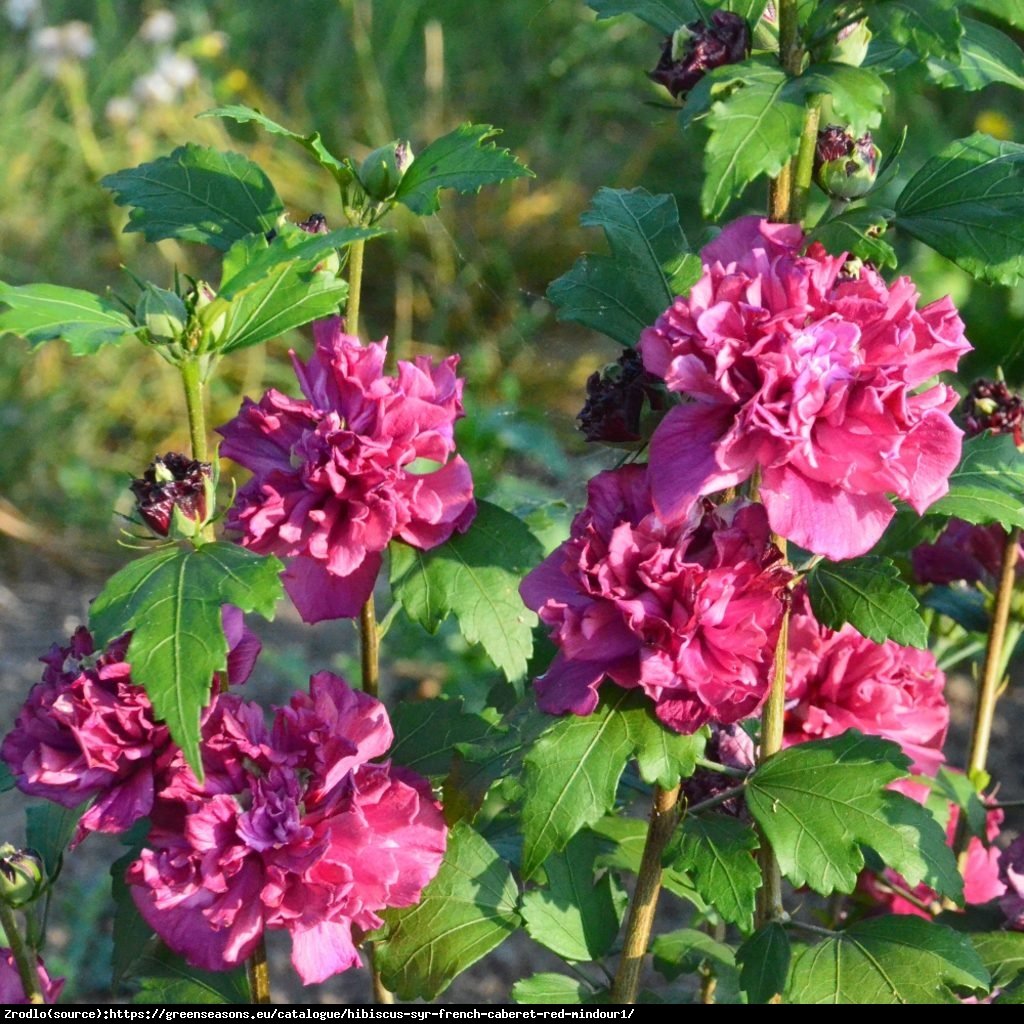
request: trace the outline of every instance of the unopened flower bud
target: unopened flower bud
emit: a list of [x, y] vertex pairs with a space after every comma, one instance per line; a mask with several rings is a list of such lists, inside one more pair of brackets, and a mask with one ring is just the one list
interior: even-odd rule
[[188, 520], [199, 525], [206, 519], [208, 482], [213, 477], [211, 464], [190, 459], [183, 454], [171, 452], [156, 458], [147, 469], [142, 478], [133, 480], [131, 490], [137, 501], [137, 510], [148, 526], [160, 536], [168, 536], [175, 507]]
[[814, 171], [816, 184], [831, 197], [846, 200], [858, 198], [866, 194], [874, 183], [877, 173], [880, 153], [869, 132], [857, 139], [848, 129], [838, 125], [830, 125], [819, 131], [815, 155]]
[[627, 349], [618, 361], [591, 375], [587, 382], [587, 401], [577, 418], [581, 430], [588, 441], [599, 441], [607, 443], [635, 443], [650, 435], [654, 426], [648, 414], [662, 412], [667, 406], [668, 400], [661, 380], [645, 370], [639, 354], [635, 349]]
[[378, 201], [386, 200], [395, 194], [406, 171], [414, 160], [410, 143], [403, 141], [394, 141], [371, 152], [361, 165], [359, 172], [359, 180], [368, 196]]
[[827, 55], [829, 61], [858, 67], [864, 62], [872, 35], [866, 20], [864, 20], [847, 26], [840, 30]]
[[34, 901], [41, 894], [46, 882], [45, 872], [39, 856], [32, 850], [20, 850], [7, 843], [0, 845], [0, 899], [10, 907], [21, 907]]
[[964, 403], [965, 426], [968, 434], [973, 436], [988, 430], [995, 434], [1012, 433], [1016, 444], [1023, 445], [1022, 429], [1024, 425], [1024, 398], [1010, 390], [1004, 381], [980, 379], [972, 384]]
[[658, 66], [648, 75], [652, 80], [663, 86], [676, 98], [684, 97], [709, 70], [744, 60], [750, 48], [750, 34], [746, 20], [737, 14], [724, 11], [716, 11], [711, 15], [710, 22], [696, 21], [682, 27], [666, 40]]
[[[313, 212], [305, 221], [299, 222], [297, 226], [306, 233], [322, 235], [330, 233], [325, 216], [321, 213]], [[339, 255], [335, 249], [313, 268], [315, 272], [327, 272], [336, 276], [339, 272], [341, 267]]]
[[159, 342], [176, 341], [183, 334], [188, 318], [188, 311], [182, 298], [174, 292], [159, 288], [147, 283], [136, 305], [135, 313], [138, 323], [146, 328], [151, 338]]
[[[196, 281], [189, 297], [194, 312], [199, 314], [216, 299], [217, 293], [211, 285], [204, 281]], [[226, 313], [222, 313], [214, 318], [212, 322], [204, 325], [206, 332], [215, 343], [218, 339], [226, 324]]]

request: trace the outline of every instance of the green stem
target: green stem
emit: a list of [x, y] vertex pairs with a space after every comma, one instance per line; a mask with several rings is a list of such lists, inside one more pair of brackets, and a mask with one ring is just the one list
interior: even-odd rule
[[362, 690], [376, 698], [379, 692], [379, 641], [374, 601], [372, 593], [362, 608], [360, 616], [360, 646], [362, 677]]
[[256, 1004], [269, 1004], [271, 1000], [269, 973], [267, 960], [265, 940], [261, 940], [246, 964], [251, 996], [251, 1003]]
[[200, 361], [194, 357], [187, 357], [180, 364], [180, 371], [185, 394], [193, 459], [204, 462], [209, 461], [206, 434], [203, 387]]
[[681, 787], [666, 791], [656, 786], [654, 790], [651, 816], [636, 885], [630, 904], [622, 955], [611, 991], [611, 1002], [622, 1004], [634, 1004], [637, 998], [642, 965], [649, 943], [661, 887], [662, 873], [662, 855], [678, 821], [677, 808]]
[[5, 904], [0, 903], [0, 922], [13, 956], [27, 1001], [31, 1004], [44, 1004], [45, 1000], [40, 987], [38, 973], [34, 955], [26, 946], [17, 926], [13, 910]]
[[712, 797], [710, 797], [691, 806], [686, 809], [686, 814], [698, 814], [704, 811], [709, 810], [726, 802], [734, 797], [742, 795], [745, 791], [747, 785], [743, 784], [732, 787]]
[[793, 165], [788, 221], [792, 223], [802, 222], [806, 216], [808, 200], [812, 182], [814, 160], [817, 141], [822, 95], [818, 94], [808, 98], [804, 124], [798, 152]]
[[351, 244], [349, 251], [349, 292], [346, 310], [346, 332], [352, 335], [358, 335], [365, 240], [359, 240]]
[[[790, 608], [787, 602], [782, 619], [776, 649], [773, 676], [768, 696], [762, 714], [758, 765], [762, 764], [781, 749], [783, 740]], [[766, 838], [762, 834], [758, 857], [761, 868], [763, 884], [758, 891], [756, 921], [757, 927], [786, 917], [782, 901], [782, 885], [781, 872], [773, 851]], [[777, 536], [773, 538], [785, 558], [786, 552], [786, 540]]]

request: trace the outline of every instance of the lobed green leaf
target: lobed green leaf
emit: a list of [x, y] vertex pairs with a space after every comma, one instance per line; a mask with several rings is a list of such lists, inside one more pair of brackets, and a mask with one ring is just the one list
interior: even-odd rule
[[477, 516], [467, 533], [456, 534], [447, 542], [427, 552], [396, 542], [390, 546], [390, 577], [393, 593], [410, 617], [432, 633], [453, 612], [467, 641], [479, 644], [511, 682], [524, 676], [533, 646], [533, 631], [537, 616], [523, 605], [517, 587], [527, 571], [542, 560], [541, 546], [525, 524], [512, 514], [486, 501], [477, 501]]
[[949, 478], [949, 492], [930, 507], [928, 512], [955, 516], [973, 524], [998, 523], [1007, 529], [1017, 526], [1024, 527], [1024, 458], [1009, 435], [995, 435], [987, 432], [964, 441], [961, 462]]
[[951, 987], [978, 991], [988, 989], [989, 975], [966, 935], [913, 916], [885, 916], [864, 921], [835, 936], [801, 951], [795, 958], [786, 1001], [808, 1004], [935, 1004], [959, 1002]]
[[956, 59], [963, 31], [957, 10], [960, 0], [878, 0], [866, 7], [868, 26], [881, 42], [895, 44], [923, 58], [935, 55]]
[[778, 753], [756, 769], [747, 786], [747, 805], [775, 853], [783, 874], [796, 886], [808, 885], [818, 893], [852, 892], [865, 862], [862, 846], [874, 850], [888, 866], [901, 873], [912, 887], [922, 881], [941, 894], [961, 901], [964, 887], [942, 828], [927, 810], [907, 797], [886, 788], [890, 782], [906, 776], [909, 761], [896, 744], [851, 730], [836, 738], [801, 744]]
[[888, 227], [891, 211], [863, 207], [846, 211], [827, 221], [818, 224], [809, 235], [809, 242], [819, 241], [830, 253], [837, 254], [847, 252], [862, 260], [871, 262], [880, 267], [896, 267], [898, 262], [894, 248], [881, 237]]
[[912, 591], [900, 578], [898, 568], [887, 558], [869, 555], [841, 562], [819, 562], [807, 576], [808, 595], [816, 617], [824, 625], [837, 631], [847, 622], [863, 635], [879, 643], [891, 639], [900, 644], [924, 649], [928, 642], [928, 631]]
[[375, 946], [375, 962], [386, 985], [402, 999], [421, 998], [431, 1000], [441, 993], [457, 975], [502, 943], [519, 926], [516, 883], [506, 864], [487, 841], [463, 822], [450, 830], [445, 858], [436, 877], [424, 891], [416, 907], [384, 910], [385, 932]]
[[956, 140], [929, 161], [910, 179], [896, 202], [896, 225], [978, 278], [1008, 285], [1016, 282], [1024, 272], [1024, 146], [976, 133], [966, 139]]
[[965, 16], [961, 19], [964, 31], [958, 60], [932, 56], [928, 61], [929, 76], [941, 86], [969, 91], [979, 90], [991, 84], [1000, 83], [1024, 90], [1024, 53], [1014, 40], [997, 28]]
[[171, 238], [207, 244], [226, 252], [235, 242], [249, 234], [269, 232], [283, 211], [283, 205], [267, 176], [256, 164], [241, 155], [188, 144], [155, 161], [105, 176], [100, 183], [113, 192], [116, 204], [131, 207], [125, 232], [142, 232], [149, 242]]
[[465, 193], [476, 193], [484, 186], [522, 177], [535, 176], [513, 154], [488, 141], [501, 132], [489, 125], [464, 124], [431, 144], [415, 158], [406, 171], [395, 194], [395, 198], [421, 217], [435, 213], [440, 209], [439, 191], [443, 188]]
[[158, 717], [164, 720], [198, 778], [203, 778], [199, 747], [201, 711], [209, 701], [214, 673], [225, 670], [228, 647], [221, 623], [221, 606], [228, 603], [270, 619], [283, 590], [279, 577], [283, 567], [275, 557], [264, 558], [235, 545], [217, 541], [196, 549], [168, 546], [133, 562], [114, 575], [90, 607], [90, 627], [100, 647], [129, 630], [133, 631], [126, 658], [131, 664], [133, 681], [144, 687]]
[[745, 940], [736, 952], [736, 959], [741, 966], [739, 981], [741, 988], [747, 993], [750, 1004], [766, 1004], [785, 991], [792, 957], [792, 950], [786, 929], [779, 922], [770, 922]]
[[55, 339], [65, 340], [74, 356], [92, 354], [104, 346], [118, 342], [140, 330], [116, 304], [86, 291], [47, 284], [15, 286], [0, 282], [0, 302], [8, 307], [0, 313], [0, 334], [7, 332], [23, 337], [32, 345]]

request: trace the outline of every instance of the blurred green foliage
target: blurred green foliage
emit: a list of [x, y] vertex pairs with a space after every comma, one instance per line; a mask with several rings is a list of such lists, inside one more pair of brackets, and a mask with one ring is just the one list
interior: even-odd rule
[[[166, 286], [175, 270], [200, 275], [211, 272], [210, 252], [168, 242], [152, 247], [121, 233], [125, 217], [96, 182], [105, 174], [155, 157], [186, 141], [241, 150], [264, 166], [296, 220], [321, 210], [334, 227], [342, 222], [332, 184], [299, 150], [253, 129], [194, 116], [219, 103], [247, 103], [302, 131], [319, 129], [330, 149], [360, 158], [388, 139], [408, 136], [416, 150], [460, 122], [492, 123], [538, 177], [449, 202], [437, 219], [395, 216], [396, 233], [369, 248], [364, 306], [366, 333], [389, 336], [400, 354], [461, 352], [471, 419], [461, 424], [461, 439], [484, 494], [498, 488], [506, 505], [515, 495], [579, 497], [585, 477], [615, 457], [586, 450], [573, 429], [588, 373], [617, 354], [612, 342], [554, 320], [544, 289], [584, 251], [603, 244], [577, 220], [599, 185], [675, 193], [692, 243], [708, 235], [698, 218], [700, 132], [679, 134], [676, 111], [645, 73], [655, 64], [662, 42], [651, 29], [627, 17], [598, 22], [581, 0], [525, 0], [516, 4], [469, 5], [465, 0], [309, 0], [287, 12], [270, 0], [175, 3], [173, 37], [155, 41], [154, 4], [112, 0], [89, 3], [46, 0], [27, 24], [0, 32], [0, 279], [17, 284], [42, 280], [135, 296], [123, 266]], [[178, 384], [169, 368], [130, 342], [89, 360], [73, 360], [58, 342], [31, 352], [10, 336], [0, 346], [0, 494], [29, 522], [111, 555], [119, 526], [110, 509], [129, 510], [125, 485], [158, 452], [187, 446]], [[945, 141], [977, 130], [1024, 140], [1020, 94], [1006, 85], [968, 95], [942, 92], [913, 67], [906, 72], [876, 139], [884, 153], [907, 125], [910, 132], [892, 192]], [[979, 286], [952, 265], [897, 236], [902, 271], [912, 273], [927, 301], [949, 292], [961, 308], [976, 350], [964, 369], [968, 378], [1003, 364], [1011, 381], [1023, 377], [1024, 290]], [[255, 394], [267, 385], [291, 388], [286, 349], [309, 345], [300, 335], [226, 358], [211, 390], [212, 424], [232, 417], [242, 393]], [[88, 23], [94, 47], [90, 56], [49, 65], [35, 32], [74, 19]], [[764, 206], [757, 185], [727, 216]]]

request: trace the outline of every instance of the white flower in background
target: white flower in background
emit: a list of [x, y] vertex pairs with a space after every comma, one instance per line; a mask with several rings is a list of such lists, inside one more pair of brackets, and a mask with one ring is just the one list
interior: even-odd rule
[[143, 41], [156, 45], [165, 45], [172, 42], [177, 32], [177, 20], [172, 12], [166, 9], [158, 9], [147, 17], [140, 28], [139, 35]]
[[161, 75], [178, 90], [186, 89], [197, 81], [199, 74], [198, 67], [190, 57], [184, 56], [169, 51], [161, 54], [156, 64], [156, 73]]
[[126, 127], [134, 123], [138, 113], [138, 105], [135, 100], [128, 96], [117, 96], [110, 99], [105, 106], [105, 117], [111, 126], [121, 128]]
[[90, 24], [82, 21], [71, 21], [62, 25], [44, 27], [34, 32], [31, 38], [31, 49], [38, 61], [41, 72], [48, 77], [55, 77], [64, 63], [85, 60], [92, 56], [95, 50], [95, 42]]
[[159, 56], [154, 70], [137, 78], [133, 86], [133, 96], [144, 105], [169, 105], [177, 100], [181, 92], [195, 83], [199, 75], [198, 67], [191, 58], [166, 50]]
[[5, 14], [9, 22], [15, 29], [20, 30], [27, 28], [29, 24], [37, 20], [42, 13], [40, 0], [6, 0], [4, 8]]

